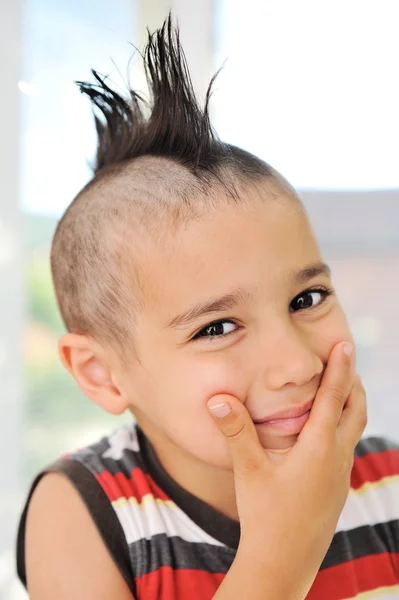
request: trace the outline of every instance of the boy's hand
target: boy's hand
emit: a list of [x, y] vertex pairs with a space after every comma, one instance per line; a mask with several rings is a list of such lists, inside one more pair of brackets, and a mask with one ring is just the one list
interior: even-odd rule
[[354, 378], [353, 358], [343, 352], [345, 344], [341, 343], [334, 347], [308, 419], [294, 446], [283, 454], [264, 450], [259, 441], [255, 427], [244, 405], [236, 398], [226, 395], [212, 397], [207, 406], [224, 403], [231, 407], [230, 415], [215, 419], [226, 438], [233, 462], [237, 503], [241, 529], [241, 535], [237, 559], [262, 573], [279, 574], [287, 580], [287, 589], [299, 590], [298, 598], [305, 596], [313, 581], [331, 542], [341, 512], [348, 494], [355, 447], [367, 423], [365, 393], [358, 375]]

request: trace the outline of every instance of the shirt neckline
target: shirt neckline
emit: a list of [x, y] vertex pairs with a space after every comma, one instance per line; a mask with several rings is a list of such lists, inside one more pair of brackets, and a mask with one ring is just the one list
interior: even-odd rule
[[139, 444], [147, 470], [154, 481], [168, 496], [191, 520], [208, 534], [230, 548], [237, 550], [240, 536], [240, 526], [238, 522], [224, 515], [183, 488], [174, 480], [170, 476], [164, 468], [157, 456], [154, 448], [149, 440], [139, 426], [136, 424], [137, 433]]

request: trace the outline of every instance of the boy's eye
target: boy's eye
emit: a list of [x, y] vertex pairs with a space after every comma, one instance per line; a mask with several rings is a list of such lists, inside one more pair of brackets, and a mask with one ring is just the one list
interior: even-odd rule
[[318, 305], [322, 303], [326, 298], [332, 294], [332, 290], [325, 288], [318, 288], [305, 291], [298, 295], [294, 299], [291, 303], [289, 308], [290, 312], [294, 312], [307, 309], [313, 308]]
[[229, 320], [220, 320], [212, 323], [208, 325], [202, 329], [195, 335], [193, 339], [197, 339], [202, 337], [211, 338], [220, 337], [224, 337], [228, 335], [237, 329], [237, 325]]

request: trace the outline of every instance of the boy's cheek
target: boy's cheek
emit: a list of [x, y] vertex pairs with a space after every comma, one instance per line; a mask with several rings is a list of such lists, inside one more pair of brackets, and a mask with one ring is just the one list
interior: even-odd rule
[[244, 397], [246, 392], [245, 382], [245, 375], [242, 370], [235, 367], [234, 363], [228, 362], [226, 360], [218, 362], [214, 360], [212, 361], [201, 361], [186, 372], [183, 388], [181, 385], [182, 381], [181, 376], [177, 378], [178, 389], [180, 389], [179, 396], [181, 396], [184, 388], [187, 392], [183, 392], [184, 397], [192, 398], [191, 409], [195, 403], [197, 409], [202, 410], [212, 396], [223, 393], [233, 395], [239, 398]]
[[352, 343], [354, 347], [354, 352], [352, 360], [352, 370], [354, 375], [356, 371], [356, 350], [355, 341], [346, 320], [343, 318], [340, 323], [336, 323], [335, 326], [320, 333], [314, 341], [317, 354], [325, 366], [327, 366], [329, 357], [334, 347], [339, 343], [345, 341]]

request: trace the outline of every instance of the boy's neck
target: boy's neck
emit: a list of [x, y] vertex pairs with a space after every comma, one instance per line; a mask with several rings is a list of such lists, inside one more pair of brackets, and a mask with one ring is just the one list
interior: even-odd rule
[[135, 416], [138, 424], [154, 448], [158, 460], [171, 478], [180, 486], [188, 492], [224, 515], [234, 520], [238, 520], [233, 473], [217, 467], [204, 463], [192, 455], [187, 453], [162, 434], [141, 414], [136, 413]]

